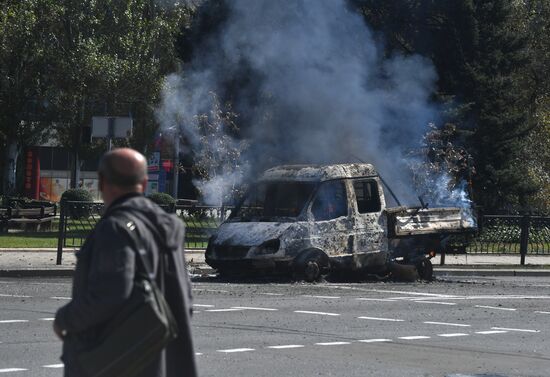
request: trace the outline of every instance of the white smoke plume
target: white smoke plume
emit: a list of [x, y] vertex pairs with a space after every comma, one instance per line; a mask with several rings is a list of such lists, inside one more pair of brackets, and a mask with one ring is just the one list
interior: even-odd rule
[[[405, 156], [406, 151], [419, 145], [429, 123], [437, 120], [437, 112], [430, 99], [437, 77], [430, 60], [417, 55], [408, 56], [398, 55], [387, 57], [360, 15], [343, 0], [229, 0], [229, 17], [217, 34], [206, 42], [189, 67], [167, 78], [159, 118], [164, 127], [179, 127], [191, 144], [191, 149], [198, 153], [205, 148], [200, 128], [194, 118], [198, 114], [209, 112], [212, 105], [211, 93], [223, 93], [231, 78], [249, 75], [247, 79], [238, 81], [232, 99], [234, 109], [250, 126], [240, 130], [250, 147], [240, 155], [241, 166], [249, 166], [252, 177], [264, 168], [283, 163], [337, 163], [362, 161], [373, 163], [403, 204], [419, 204]], [[213, 181], [202, 186], [203, 191], [208, 193], [208, 201], [219, 202], [230, 186], [234, 185], [235, 171], [226, 171], [229, 183], [223, 184], [224, 171], [218, 170]], [[242, 140], [231, 139], [237, 146]]]

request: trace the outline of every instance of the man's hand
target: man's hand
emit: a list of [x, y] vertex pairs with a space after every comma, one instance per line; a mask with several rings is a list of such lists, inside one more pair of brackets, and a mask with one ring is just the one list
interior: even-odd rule
[[66, 331], [61, 329], [55, 321], [54, 320], [53, 326], [53, 330], [56, 335], [57, 335], [60, 340], [63, 340], [66, 334]]

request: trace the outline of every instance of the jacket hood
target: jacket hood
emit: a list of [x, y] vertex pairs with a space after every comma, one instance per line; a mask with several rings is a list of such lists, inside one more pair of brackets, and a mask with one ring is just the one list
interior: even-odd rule
[[118, 212], [138, 213], [149, 220], [155, 226], [160, 236], [158, 241], [163, 243], [165, 247], [171, 250], [177, 250], [183, 245], [185, 232], [184, 223], [174, 214], [170, 214], [166, 212], [160, 207], [149, 199], [141, 195], [132, 195], [116, 202], [108, 209], [107, 214], [115, 211]]

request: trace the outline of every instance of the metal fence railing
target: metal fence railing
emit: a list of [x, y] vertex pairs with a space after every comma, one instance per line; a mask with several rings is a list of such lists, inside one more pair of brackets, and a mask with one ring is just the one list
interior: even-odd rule
[[[88, 202], [79, 202], [65, 201], [61, 206], [58, 235], [57, 264], [61, 264], [63, 248], [77, 248], [83, 245], [86, 238], [91, 232], [101, 217], [104, 207], [104, 203]], [[185, 222], [186, 226], [185, 248], [189, 250], [196, 249], [203, 249], [207, 247], [208, 239], [223, 221], [230, 214], [231, 208], [222, 206], [206, 206], [187, 204], [185, 205], [172, 205], [160, 206], [166, 211], [170, 213], [174, 213]]]
[[62, 255], [64, 247], [76, 248], [82, 246], [86, 238], [91, 232], [101, 217], [104, 207], [104, 203], [88, 202], [80, 202], [66, 201], [61, 203], [58, 237], [57, 259], [56, 263], [61, 265], [62, 259]]
[[461, 235], [453, 236], [448, 242], [445, 249], [445, 253], [490, 254], [504, 254], [519, 255], [521, 259], [519, 263], [524, 264], [526, 255], [550, 255], [550, 217], [532, 216], [527, 215], [523, 216], [511, 215], [484, 215], [479, 218], [479, 229], [476, 235]]
[[210, 237], [224, 220], [228, 217], [231, 211], [230, 207], [218, 206], [184, 205], [176, 205], [175, 210], [176, 214], [186, 223], [186, 249], [206, 249]]
[[[442, 262], [445, 254], [461, 253], [474, 254], [508, 254], [520, 256], [520, 263], [525, 264], [525, 255], [550, 255], [550, 217], [530, 216], [516, 216], [484, 215], [479, 218], [479, 231], [475, 234], [457, 235], [449, 239], [444, 250]], [[100, 219], [103, 208], [103, 203], [86, 202], [64, 202], [61, 207], [58, 236], [58, 245], [57, 264], [61, 263], [63, 248], [68, 247], [73, 248], [80, 247]], [[208, 206], [192, 204], [186, 204], [163, 207], [168, 212], [174, 213], [186, 223], [186, 234], [185, 249], [206, 249], [210, 237], [231, 212], [232, 208], [224, 206]]]

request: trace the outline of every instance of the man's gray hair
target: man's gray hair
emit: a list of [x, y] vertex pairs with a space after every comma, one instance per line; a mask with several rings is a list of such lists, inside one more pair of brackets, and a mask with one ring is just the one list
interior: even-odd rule
[[121, 157], [111, 151], [103, 155], [99, 163], [98, 174], [103, 178], [105, 182], [119, 187], [129, 189], [141, 183], [147, 176], [147, 164], [144, 164], [138, 167], [134, 166], [126, 161], [121, 160]]

